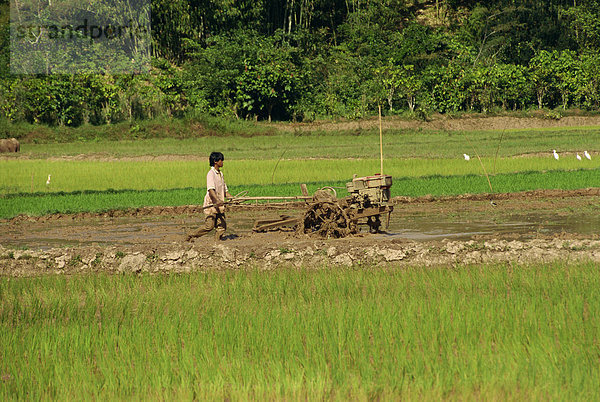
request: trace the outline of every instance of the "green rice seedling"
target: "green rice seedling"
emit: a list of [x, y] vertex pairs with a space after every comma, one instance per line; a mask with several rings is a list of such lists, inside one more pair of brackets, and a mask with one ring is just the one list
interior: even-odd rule
[[427, 195], [437, 196], [467, 194], [492, 193], [508, 193], [533, 190], [554, 189], [570, 190], [600, 186], [600, 180], [598, 180], [598, 170], [581, 170], [579, 171], [570, 171], [526, 172], [511, 174], [501, 174], [490, 176], [490, 181], [493, 191], [490, 190], [486, 177], [482, 175], [447, 176], [430, 176], [417, 179], [407, 178], [395, 178], [392, 188], [392, 196], [400, 195], [417, 197]]
[[[200, 187], [164, 190], [122, 190], [88, 191], [50, 193], [18, 194], [5, 195], [0, 204], [0, 218], [10, 218], [20, 214], [39, 215], [55, 213], [98, 212], [116, 209], [124, 209], [148, 206], [164, 206], [197, 205], [202, 204], [206, 189]], [[475, 174], [456, 176], [395, 177], [391, 196], [407, 196], [416, 197], [428, 195], [437, 196], [488, 193], [504, 193], [542, 189], [556, 189], [571, 190], [592, 187], [600, 187], [600, 176], [597, 169], [590, 170], [533, 172], [494, 175], [489, 177], [493, 192], [491, 192], [485, 176]], [[230, 185], [230, 192], [234, 194], [244, 191], [250, 196], [301, 196], [300, 186], [301, 182], [294, 183], [257, 185]], [[307, 182], [308, 190], [312, 194], [318, 189], [324, 187], [335, 187], [339, 198], [346, 196], [345, 183], [349, 180], [337, 181]]]
[[75, 396], [88, 399], [212, 399], [216, 398], [255, 399], [366, 399], [376, 397], [388, 399], [420, 398], [501, 399], [516, 397], [520, 399], [595, 399], [600, 383], [595, 342], [600, 333], [595, 317], [600, 307], [600, 276], [594, 263], [573, 264], [458, 266], [450, 269], [422, 268], [301, 269], [223, 271], [182, 275], [136, 276], [79, 275], [70, 277], [0, 278], [0, 399], [65, 399]]
[[[68, 192], [88, 190], [157, 190], [204, 186], [208, 164], [201, 161], [116, 161], [112, 162], [94, 161], [14, 160], [0, 160], [0, 168], [3, 173], [0, 177], [0, 194], [47, 192]], [[235, 186], [336, 181], [350, 180], [354, 174], [365, 176], [379, 173], [379, 159], [294, 159], [272, 160], [227, 160], [223, 169], [228, 185]], [[387, 159], [384, 165], [384, 173], [397, 177], [423, 177], [436, 175], [453, 176], [480, 174], [485, 173], [477, 160], [465, 161], [462, 157], [453, 159]], [[519, 158], [501, 158], [496, 161], [483, 157], [482, 162], [488, 173], [492, 174], [492, 166], [496, 167], [496, 173], [561, 170], [596, 169], [600, 167], [600, 158], [595, 158], [590, 161], [578, 161], [575, 157], [556, 161], [549, 155], [545, 157]], [[49, 185], [47, 178], [51, 175]]]

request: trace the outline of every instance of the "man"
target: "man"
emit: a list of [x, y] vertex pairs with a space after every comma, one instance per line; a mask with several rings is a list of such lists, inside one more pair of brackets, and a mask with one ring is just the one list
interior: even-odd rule
[[209, 163], [211, 168], [207, 174], [207, 193], [204, 199], [203, 208], [206, 215], [205, 220], [205, 225], [194, 233], [187, 236], [187, 241], [191, 241], [193, 238], [203, 236], [216, 228], [215, 237], [216, 240], [221, 240], [226, 229], [225, 213], [225, 208], [224, 203], [226, 198], [231, 198], [221, 170], [224, 163], [224, 155], [220, 152], [211, 152], [209, 159]]

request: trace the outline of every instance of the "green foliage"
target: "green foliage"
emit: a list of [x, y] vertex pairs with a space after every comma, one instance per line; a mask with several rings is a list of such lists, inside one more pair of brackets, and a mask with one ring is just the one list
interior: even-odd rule
[[586, 53], [581, 56], [581, 65], [578, 84], [575, 91], [576, 96], [576, 100], [575, 104], [579, 104], [582, 108], [590, 110], [597, 110], [600, 106], [600, 55], [596, 52]]
[[417, 71], [421, 71], [429, 66], [434, 65], [446, 64], [448, 60], [459, 55], [453, 48], [452, 38], [441, 29], [432, 27], [419, 23], [414, 20], [409, 20], [407, 26], [399, 32], [391, 35], [391, 39], [392, 43], [396, 49], [393, 54], [393, 59], [397, 62], [401, 62], [407, 65], [414, 65]]
[[[584, 0], [572, 3], [558, 0], [542, 2], [497, 0], [482, 3], [471, 1], [413, 2], [394, 0], [375, 2], [331, 0], [321, 2], [284, 0], [268, 2], [236, 2], [221, 0], [197, 2], [154, 0], [152, 22], [154, 56], [150, 72], [133, 76], [113, 74], [39, 77], [8, 75], [9, 44], [7, 12], [0, 21], [0, 69], [0, 116], [15, 122], [25, 121], [52, 126], [100, 125], [162, 117], [182, 117], [191, 112], [253, 120], [312, 120], [320, 118], [361, 118], [377, 112], [377, 105], [386, 104], [386, 113], [404, 113], [423, 117], [432, 112], [451, 113], [470, 111], [489, 113], [500, 110], [527, 110], [533, 107], [597, 109], [600, 102], [600, 89], [598, 64], [600, 6], [597, 0]], [[110, 54], [96, 49], [95, 58], [112, 60]], [[113, 15], [116, 9], [107, 6], [98, 11], [102, 14]], [[85, 56], [74, 61], [67, 57], [60, 62], [66, 67]], [[116, 69], [124, 63], [117, 57], [114, 61]], [[65, 6], [61, 19], [71, 15]]]
[[572, 40], [576, 41], [580, 49], [597, 53], [600, 49], [600, 26], [598, 18], [600, 14], [600, 2], [596, 0], [585, 0], [580, 2], [574, 3], [573, 7], [566, 8], [561, 10], [561, 17], [566, 19], [570, 28], [569, 33], [572, 37]]
[[230, 115], [240, 118], [271, 118], [275, 112], [278, 118], [288, 118], [302, 87], [303, 75], [298, 67], [297, 49], [289, 45], [280, 34], [269, 37], [263, 37], [254, 32], [240, 30], [229, 35], [217, 36], [211, 38], [205, 48], [192, 41], [188, 42], [190, 59], [185, 66], [185, 83], [191, 106], [196, 110], [225, 115]]
[[3, 77], [9, 74], [10, 68], [10, 28], [9, 23], [10, 9], [8, 1], [0, 1], [0, 77]]
[[236, 105], [239, 105], [239, 114], [243, 116], [265, 116], [265, 111], [269, 122], [272, 117], [274, 108], [280, 110], [279, 116], [289, 114], [290, 109], [298, 95], [297, 91], [301, 81], [301, 76], [293, 64], [273, 61], [268, 64], [262, 63], [254, 65], [249, 63], [245, 65], [244, 71], [239, 79], [235, 96]]
[[16, 74], [85, 74], [90, 73], [115, 74], [140, 73], [146, 71], [149, 60], [150, 42], [150, 2], [134, 0], [120, 1], [105, 1], [91, 0], [85, 8], [70, 0], [59, 0], [54, 2], [11, 2], [12, 12], [11, 71]]
[[539, 109], [545, 106], [554, 107], [560, 105], [565, 109], [570, 105], [576, 105], [577, 94], [589, 93], [585, 88], [593, 89], [596, 80], [592, 79], [591, 88], [589, 82], [585, 82], [584, 79], [593, 75], [596, 69], [585, 57], [581, 58], [572, 51], [567, 50], [563, 51], [540, 51], [531, 61], [530, 66], [530, 75], [536, 92]]
[[465, 82], [463, 78], [465, 73], [464, 69], [458, 64], [451, 63], [447, 66], [430, 67], [425, 71], [423, 80], [426, 90], [424, 94], [424, 103], [432, 110], [436, 110], [443, 113], [457, 111], [466, 109], [467, 103], [467, 94], [464, 86]]
[[168, 66], [161, 69], [156, 69], [153, 74], [144, 76], [83, 74], [75, 75], [59, 75], [16, 77], [8, 77], [0, 80], [0, 112], [8, 119], [15, 122], [24, 121], [31, 123], [40, 123], [52, 126], [79, 126], [86, 123], [94, 125], [112, 124], [127, 120], [151, 119], [161, 115], [182, 116], [187, 102], [181, 91], [182, 81]]
[[387, 65], [381, 68], [376, 68], [374, 72], [377, 78], [377, 82], [380, 86], [381, 98], [386, 100], [389, 107], [389, 111], [393, 113], [393, 102], [396, 96], [406, 100], [410, 112], [414, 112], [416, 105], [416, 99], [422, 93], [423, 84], [420, 78], [414, 74], [414, 65], [395, 65], [390, 58]]

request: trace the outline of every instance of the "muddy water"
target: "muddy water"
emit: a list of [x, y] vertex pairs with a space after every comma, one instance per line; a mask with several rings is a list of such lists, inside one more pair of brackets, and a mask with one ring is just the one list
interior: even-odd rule
[[160, 244], [171, 243], [178, 234], [183, 235], [182, 228], [186, 223], [172, 218], [158, 217], [151, 219], [127, 218], [96, 219], [81, 221], [63, 222], [48, 222], [33, 224], [25, 223], [18, 225], [12, 225], [4, 230], [0, 237], [0, 244], [5, 246], [10, 245], [18, 247], [24, 247], [46, 249], [57, 247], [91, 245], [129, 245], [155, 243]]
[[559, 215], [546, 211], [536, 213], [530, 212], [526, 214], [515, 214], [507, 216], [501, 221], [494, 219], [460, 217], [452, 219], [444, 216], [405, 216], [391, 220], [390, 226], [385, 236], [393, 238], [400, 238], [418, 241], [436, 240], [445, 238], [463, 240], [469, 240], [479, 236], [498, 237], [505, 237], [509, 235], [521, 238], [532, 238], [538, 235], [552, 235], [560, 233], [567, 233], [587, 236], [600, 233], [600, 215], [596, 214]]
[[[532, 206], [527, 210], [515, 212], [520, 206], [504, 203], [499, 207], [492, 207], [485, 203], [472, 203], [467, 206], [463, 204], [411, 206], [398, 206], [392, 214], [389, 227], [385, 233], [367, 236], [389, 240], [402, 239], [417, 241], [426, 241], [447, 239], [464, 240], [479, 238], [520, 238], [524, 239], [561, 234], [588, 236], [600, 234], [600, 215], [597, 208], [565, 209], [560, 205], [551, 204], [543, 208]], [[37, 249], [48, 249], [56, 247], [99, 245], [140, 245], [157, 246], [184, 242], [185, 235], [203, 224], [203, 215], [186, 215], [172, 216], [153, 215], [137, 217], [129, 216], [116, 218], [96, 217], [87, 218], [65, 217], [40, 221], [26, 221], [15, 223], [0, 223], [0, 244], [6, 247]], [[228, 219], [230, 239], [234, 243], [236, 238], [253, 238], [252, 227], [255, 220], [273, 218], [283, 214], [301, 216], [303, 209], [292, 210], [248, 211], [229, 212]], [[264, 237], [258, 237], [256, 242], [264, 242]], [[273, 242], [278, 241], [279, 237], [273, 234]]]

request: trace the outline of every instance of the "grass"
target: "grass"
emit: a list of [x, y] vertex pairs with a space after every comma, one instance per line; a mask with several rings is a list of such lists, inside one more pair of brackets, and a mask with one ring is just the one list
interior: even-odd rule
[[446, 399], [595, 399], [600, 385], [600, 372], [597, 367], [599, 327], [595, 318], [600, 310], [600, 277], [597, 264], [583, 264], [458, 266], [453, 269], [297, 269], [269, 271], [245, 270], [162, 276], [121, 276], [89, 275], [14, 279], [0, 278], [0, 399], [207, 399], [399, 399], [407, 398]]
[[[0, 218], [10, 218], [22, 214], [34, 216], [56, 213], [101, 212], [116, 209], [136, 208], [146, 206], [173, 206], [202, 204], [205, 192], [205, 188], [184, 188], [164, 190], [117, 190], [40, 193], [29, 194], [25, 193], [6, 195], [0, 204]], [[408, 196], [415, 197], [429, 195], [437, 196], [485, 193], [506, 193], [540, 189], [560, 189], [569, 190], [592, 187], [600, 187], [600, 168], [595, 170], [528, 172], [512, 174], [501, 174], [490, 176], [493, 192], [491, 192], [486, 177], [481, 175], [443, 176], [439, 175], [420, 177], [403, 177], [395, 178], [392, 188], [392, 196]], [[247, 190], [249, 196], [300, 196], [300, 182], [271, 185], [249, 185], [229, 186], [233, 195]], [[337, 189], [338, 197], [346, 197], [345, 181], [331, 181], [306, 183], [311, 194], [320, 187], [331, 186]]]
[[88, 124], [77, 127], [58, 126], [52, 127], [39, 124], [31, 124], [22, 122], [12, 123], [0, 117], [0, 137], [15, 137], [25, 144], [49, 144], [84, 143], [91, 144], [108, 141], [112, 142], [126, 140], [130, 141], [166, 138], [180, 139], [213, 136], [229, 136], [268, 135], [274, 132], [273, 128], [249, 121], [213, 117], [208, 115], [196, 114], [190, 114], [183, 118], [158, 117], [152, 120], [131, 121], [97, 126]]

